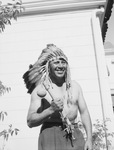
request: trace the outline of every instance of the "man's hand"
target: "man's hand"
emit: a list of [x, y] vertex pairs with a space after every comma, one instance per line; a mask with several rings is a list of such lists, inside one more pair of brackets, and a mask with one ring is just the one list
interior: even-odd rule
[[63, 100], [60, 99], [60, 98], [56, 98], [58, 99], [52, 100], [51, 104], [51, 108], [55, 111], [62, 111], [63, 109]]
[[88, 140], [88, 138], [85, 143], [84, 150], [92, 150], [92, 140]]

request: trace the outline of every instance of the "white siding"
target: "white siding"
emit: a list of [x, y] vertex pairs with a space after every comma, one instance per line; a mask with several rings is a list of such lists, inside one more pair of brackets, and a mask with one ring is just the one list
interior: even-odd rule
[[28, 68], [28, 66], [36, 61], [42, 49], [46, 47], [47, 44], [52, 43], [56, 45], [63, 50], [68, 57], [71, 70], [72, 79], [74, 79], [81, 85], [84, 95], [86, 101], [93, 121], [98, 118], [102, 118], [102, 114], [100, 98], [99, 89], [98, 78], [96, 66], [95, 56], [93, 42], [91, 24], [91, 12], [77, 12], [77, 13], [46, 15], [22, 18], [19, 18], [17, 22], [14, 21], [11, 26], [8, 25], [3, 33], [0, 34], [0, 80], [6, 85], [11, 87], [11, 92], [1, 97], [0, 104], [0, 110], [4, 110], [8, 112], [8, 116], [0, 127], [4, 125], [12, 123], [14, 127], [21, 129], [18, 135], [11, 138], [8, 144], [8, 148], [12, 150], [23, 150], [27, 149], [30, 150], [32, 149], [37, 150], [37, 140], [39, 132], [39, 127], [31, 129], [27, 127], [26, 121], [26, 117], [30, 101], [30, 96], [26, 93], [27, 91], [23, 82], [22, 76]]

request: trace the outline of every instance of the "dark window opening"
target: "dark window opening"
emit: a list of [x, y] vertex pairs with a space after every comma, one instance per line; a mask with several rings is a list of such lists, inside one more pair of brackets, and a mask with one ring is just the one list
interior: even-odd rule
[[113, 111], [114, 113], [114, 94], [111, 94], [112, 101]]

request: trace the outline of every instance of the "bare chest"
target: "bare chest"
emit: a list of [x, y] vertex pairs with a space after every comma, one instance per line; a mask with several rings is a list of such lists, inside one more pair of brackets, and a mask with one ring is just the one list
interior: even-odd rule
[[69, 97], [68, 92], [67, 90], [63, 90], [60, 88], [55, 88], [57, 89], [53, 88], [50, 88], [47, 92], [46, 96], [45, 97], [48, 101], [50, 104], [53, 98], [54, 101], [54, 99], [58, 99], [58, 98], [62, 100], [63, 100], [65, 106], [66, 104], [70, 105], [77, 105], [78, 97], [78, 93], [75, 91], [71, 90], [70, 93], [71, 98], [69, 101]]
[[63, 111], [64, 116], [67, 116], [70, 120], [74, 120], [77, 116], [78, 107], [77, 103], [78, 105], [78, 94], [77, 92], [72, 90], [71, 93], [71, 99], [69, 99], [68, 92], [66, 90], [64, 91], [60, 89], [55, 88], [57, 89], [55, 90], [56, 89], [51, 89], [51, 90], [47, 92], [46, 97], [45, 97], [50, 104], [52, 100], [53, 99], [60, 98], [63, 102], [64, 106]]

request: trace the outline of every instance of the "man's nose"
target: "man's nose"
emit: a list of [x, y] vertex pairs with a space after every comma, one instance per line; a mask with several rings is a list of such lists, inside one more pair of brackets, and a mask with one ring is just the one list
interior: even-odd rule
[[58, 67], [62, 68], [63, 66], [63, 64], [61, 63], [59, 63]]

